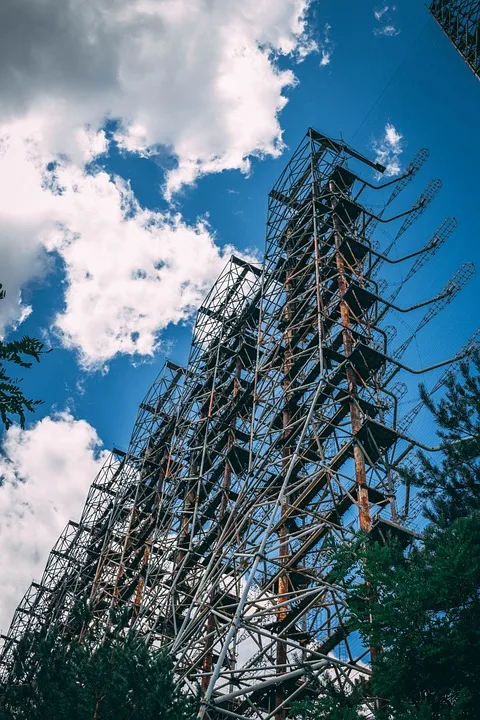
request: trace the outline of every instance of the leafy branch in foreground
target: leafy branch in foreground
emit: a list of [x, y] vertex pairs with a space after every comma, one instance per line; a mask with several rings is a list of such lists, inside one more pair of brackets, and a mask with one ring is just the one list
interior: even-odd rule
[[[43, 343], [37, 339], [26, 336], [20, 340], [5, 342], [0, 340], [0, 417], [7, 430], [13, 423], [12, 416], [16, 416], [22, 428], [24, 427], [26, 411], [33, 412], [38, 405], [42, 404], [43, 400], [33, 400], [26, 397], [19, 386], [21, 379], [12, 378], [7, 371], [6, 362], [25, 368], [29, 368], [33, 365], [31, 359], [40, 362], [40, 356], [45, 353]], [[6, 296], [0, 283], [0, 300]]]

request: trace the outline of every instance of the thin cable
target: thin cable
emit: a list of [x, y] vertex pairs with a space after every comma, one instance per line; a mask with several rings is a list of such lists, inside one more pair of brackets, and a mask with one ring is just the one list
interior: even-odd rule
[[352, 137], [352, 143], [363, 128], [366, 123], [390, 88], [393, 83], [408, 60], [410, 63], [410, 57], [413, 52], [415, 47], [425, 32], [432, 18], [428, 17], [422, 28], [398, 64], [395, 70], [386, 83], [372, 106], [360, 124]]

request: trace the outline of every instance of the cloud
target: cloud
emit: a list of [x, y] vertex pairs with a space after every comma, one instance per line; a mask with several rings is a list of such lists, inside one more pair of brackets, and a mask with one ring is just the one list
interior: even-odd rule
[[[5, 134], [0, 172], [0, 253], [10, 252], [12, 269], [17, 269], [18, 279], [5, 272], [7, 297], [18, 297], [22, 272], [28, 273], [33, 264], [47, 266], [48, 255], [59, 256], [64, 270], [64, 309], [54, 317], [53, 329], [65, 346], [79, 351], [83, 365], [91, 368], [101, 367], [118, 353], [152, 355], [157, 345], [159, 332], [169, 324], [183, 320], [199, 305], [233, 250], [231, 246], [219, 247], [206, 221], [200, 220], [188, 226], [178, 213], [146, 210], [139, 205], [128, 183], [99, 170], [89, 172], [67, 161], [55, 161], [41, 153], [41, 144], [34, 139]], [[5, 324], [12, 314], [12, 303], [1, 318]], [[24, 313], [29, 309], [22, 306], [15, 309]], [[6, 226], [12, 228], [11, 234], [5, 231]]]
[[319, 48], [321, 55], [320, 66], [324, 67], [330, 64], [330, 63], [334, 48], [334, 44], [330, 37], [331, 25], [326, 23], [324, 27], [323, 36], [323, 40], [319, 44]]
[[400, 156], [404, 149], [402, 141], [403, 137], [393, 124], [386, 123], [383, 136], [379, 139], [375, 139], [372, 144], [372, 149], [376, 152], [375, 160], [386, 167], [385, 176], [395, 176], [401, 173], [401, 167]]
[[101, 442], [93, 428], [85, 420], [75, 420], [68, 411], [52, 417], [46, 417], [26, 431], [14, 426], [3, 436], [0, 460], [0, 513], [2, 520], [0, 527], [0, 582], [2, 589], [2, 602], [0, 606], [0, 628], [6, 632], [15, 608], [32, 579], [40, 580], [50, 550], [69, 519], [80, 516], [88, 488], [108, 454], [101, 449]]
[[374, 28], [374, 35], [380, 36], [382, 35], [387, 37], [391, 37], [396, 36], [400, 34], [400, 30], [393, 25], [386, 25], [381, 28]]
[[384, 14], [389, 11], [389, 6], [383, 6], [374, 10], [374, 15], [377, 20], [380, 21]]
[[65, 308], [55, 317], [54, 328], [60, 335], [64, 346], [79, 350], [83, 364], [88, 367], [101, 366], [118, 353], [152, 355], [156, 349], [159, 332], [169, 324], [184, 320], [199, 305], [233, 250], [230, 246], [219, 248], [206, 222], [201, 220], [188, 226], [178, 214], [154, 212], [140, 207], [127, 183], [119, 178], [111, 179], [104, 171], [89, 175], [66, 166], [57, 171], [58, 182], [63, 186], [63, 194], [58, 198], [59, 216], [64, 221], [44, 239], [47, 249], [58, 253], [63, 261], [66, 281]]
[[[65, 346], [80, 350], [83, 364], [90, 367], [101, 365], [119, 353], [153, 355], [157, 345], [159, 332], [171, 323], [177, 323], [190, 315], [197, 307], [224, 266], [232, 248], [227, 246], [221, 249], [216, 245], [206, 223], [200, 220], [193, 226], [186, 225], [179, 215], [164, 215], [136, 208], [134, 216], [126, 219], [106, 217], [87, 218], [85, 229], [71, 241], [69, 234], [59, 233], [56, 248], [64, 261], [68, 286], [65, 296], [65, 310], [56, 316], [55, 327], [60, 332]], [[130, 190], [118, 181], [113, 190], [113, 211], [118, 211], [121, 198], [130, 195]], [[99, 183], [108, 183], [103, 176], [93, 178], [94, 192]], [[91, 261], [92, 252], [97, 258], [94, 266]], [[99, 242], [96, 229], [103, 232]]]
[[307, 31], [306, 15], [310, 0], [245, 0], [241, 4], [230, 0], [86, 0], [80, 3], [69, 0], [46, 0], [36, 4], [28, 0], [3, 0], [0, 9], [0, 86], [3, 120], [33, 117], [40, 121], [47, 150], [80, 157], [78, 129], [87, 126], [94, 132], [102, 127], [107, 117], [118, 119], [123, 127], [116, 137], [126, 149], [151, 154], [158, 145], [167, 146], [178, 160], [178, 166], [167, 178], [167, 195], [205, 173], [234, 168], [248, 172], [250, 156], [277, 155], [283, 149], [278, 114], [286, 102], [285, 91], [296, 83], [292, 70], [278, 68], [278, 56], [303, 57], [315, 48]]
[[9, 129], [4, 128], [4, 132], [0, 132], [0, 241], [1, 275], [0, 280], [7, 291], [6, 298], [0, 302], [0, 337], [6, 329], [19, 323], [31, 312], [31, 307], [23, 302], [22, 289], [26, 279], [31, 279], [42, 275], [46, 268], [46, 258], [42, 253], [40, 234], [48, 221], [48, 209], [40, 206], [39, 197], [42, 193], [40, 172], [35, 154], [29, 144], [25, 144], [16, 134], [12, 137]]
[[375, 8], [374, 13], [375, 19], [382, 24], [381, 27], [375, 27], [372, 33], [376, 36], [394, 37], [400, 34], [400, 30], [395, 24], [393, 18], [397, 9], [396, 5], [385, 5]]
[[[1, 273], [0, 280], [7, 292], [6, 298], [0, 302], [0, 336], [4, 335], [7, 330], [21, 323], [33, 308], [23, 302], [22, 289], [27, 281], [44, 276], [51, 264], [44, 248], [44, 242], [54, 223], [63, 219], [58, 206], [65, 203], [59, 194], [55, 195], [47, 185], [46, 168], [55, 157], [44, 150], [41, 119], [29, 118], [0, 125], [0, 245]], [[94, 133], [79, 129], [76, 138], [78, 152], [82, 155], [83, 162], [87, 163], [107, 146], [103, 132]]]
[[297, 82], [292, 70], [279, 67], [280, 55], [299, 61], [317, 48], [307, 29], [308, 0], [247, 0], [241, 4], [228, 0], [86, 0], [78, 4], [69, 0], [5, 0], [0, 5], [0, 243], [3, 282], [8, 294], [0, 305], [0, 333], [21, 322], [31, 310], [23, 292], [31, 279], [43, 277], [58, 256], [65, 270], [64, 307], [53, 322], [65, 346], [79, 350], [84, 364], [94, 368], [120, 353], [153, 354], [160, 332], [168, 323], [181, 321], [198, 303], [224, 263], [230, 248], [220, 248], [205, 221], [188, 226], [176, 212], [160, 213], [141, 209], [127, 184], [102, 172], [87, 172], [85, 166], [109, 148], [103, 127], [107, 118], [117, 122], [116, 138], [122, 149], [142, 155], [170, 152], [177, 164], [166, 175], [164, 192], [167, 198], [202, 175], [229, 169], [249, 170], [251, 157], [276, 156], [283, 150], [279, 113], [287, 101], [286, 91]]

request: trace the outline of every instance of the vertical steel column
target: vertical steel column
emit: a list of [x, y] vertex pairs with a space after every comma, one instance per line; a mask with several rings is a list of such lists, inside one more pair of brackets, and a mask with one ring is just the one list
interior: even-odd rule
[[[214, 615], [211, 611], [208, 616], [206, 628], [205, 650], [205, 654], [202, 665], [202, 669], [201, 690], [203, 694], [207, 691], [213, 667], [213, 636], [215, 629], [215, 620]], [[217, 538], [221, 535], [222, 529], [222, 523], [227, 507], [231, 482], [232, 470], [228, 460], [226, 460], [223, 475], [222, 492], [222, 496], [220, 504], [217, 532]], [[232, 398], [236, 398], [240, 388], [240, 382], [242, 366], [240, 357], [237, 356], [234, 379]], [[226, 448], [226, 455], [233, 446], [236, 438], [235, 432], [236, 426], [236, 415], [234, 415], [228, 432], [228, 436]], [[216, 586], [211, 590], [210, 599], [210, 605], [214, 605]], [[240, 339], [238, 353], [240, 353], [242, 344]]]
[[[290, 254], [287, 240], [287, 262], [284, 285], [285, 291], [285, 302], [282, 319], [285, 329], [283, 334], [285, 346], [283, 365], [283, 375], [284, 407], [282, 413], [283, 442], [282, 459], [282, 470], [284, 474], [288, 472], [292, 451], [291, 445], [288, 441], [292, 414], [291, 399], [291, 369], [293, 364], [292, 351], [292, 335], [291, 324], [293, 316], [292, 307], [293, 295], [292, 270], [293, 258]], [[277, 621], [280, 625], [287, 615], [289, 609], [287, 604], [289, 589], [289, 574], [287, 569], [289, 553], [289, 543], [288, 530], [285, 523], [281, 523], [279, 530], [279, 562], [280, 568], [285, 568], [279, 573], [277, 602], [280, 606], [276, 612]], [[276, 655], [277, 675], [285, 674], [288, 656], [286, 642], [280, 637], [276, 644]], [[285, 694], [280, 684], [275, 694], [275, 707], [282, 706], [275, 715], [276, 720], [285, 720], [286, 712], [284, 706]], [[280, 499], [280, 515], [282, 519], [288, 514], [288, 503], [285, 492]]]
[[340, 219], [335, 211], [338, 205], [337, 193], [335, 182], [330, 179], [329, 188], [331, 195], [332, 216], [336, 255], [336, 265], [338, 272], [338, 286], [340, 294], [340, 313], [344, 351], [347, 362], [346, 372], [348, 388], [351, 426], [354, 443], [353, 447], [357, 493], [357, 501], [359, 516], [360, 529], [367, 532], [371, 530], [371, 518], [368, 491], [366, 480], [366, 468], [363, 453], [355, 437], [361, 427], [361, 420], [357, 397], [358, 393], [357, 382], [354, 369], [348, 361], [352, 353], [353, 343], [351, 328], [351, 311], [344, 297], [348, 288], [348, 283], [345, 272], [345, 262], [340, 250], [341, 244], [343, 239]]

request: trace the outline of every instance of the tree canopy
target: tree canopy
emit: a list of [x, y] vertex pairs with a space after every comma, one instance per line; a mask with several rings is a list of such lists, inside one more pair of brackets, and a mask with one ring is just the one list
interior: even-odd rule
[[134, 720], [193, 720], [196, 714], [197, 698], [185, 696], [176, 688], [169, 656], [161, 649], [154, 649], [133, 634], [109, 633], [104, 637], [72, 639], [53, 629], [49, 631], [24, 637], [17, 648], [12, 676], [0, 694], [0, 720]]

